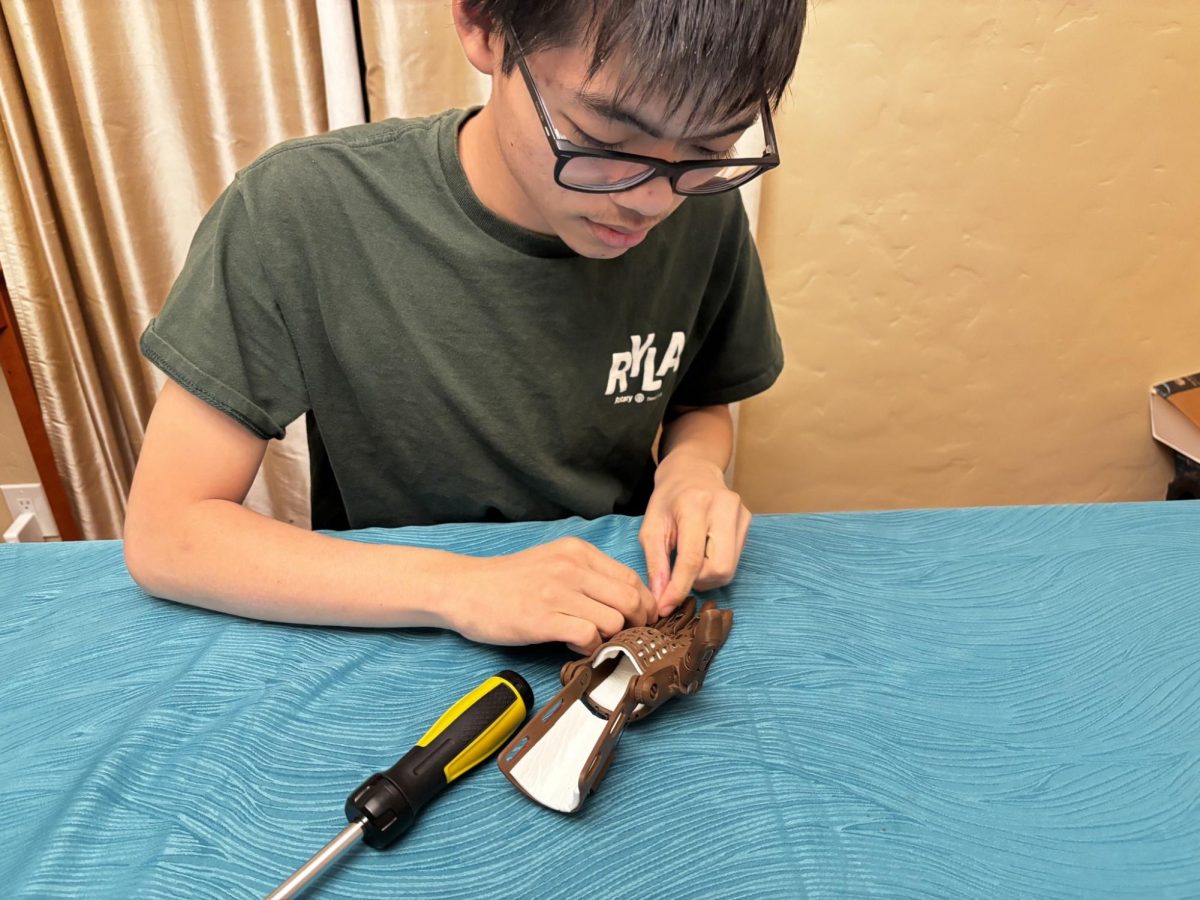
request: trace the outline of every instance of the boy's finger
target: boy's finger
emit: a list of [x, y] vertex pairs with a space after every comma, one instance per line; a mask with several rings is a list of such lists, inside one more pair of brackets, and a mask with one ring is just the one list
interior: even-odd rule
[[708, 523], [707, 516], [698, 516], [694, 515], [685, 517], [680, 523], [679, 536], [674, 567], [667, 588], [659, 599], [659, 615], [667, 615], [686, 598], [704, 565]]
[[670, 574], [670, 552], [669, 537], [666, 531], [651, 530], [643, 529], [640, 539], [646, 559], [649, 588], [656, 605], [667, 585]]
[[656, 603], [649, 589], [635, 571], [604, 553], [597, 548], [591, 547], [592, 552], [587, 555], [587, 565], [593, 571], [619, 583], [629, 585], [637, 591], [639, 605], [645, 610], [647, 621], [651, 618]]
[[602, 639], [609, 639], [626, 627], [624, 614], [614, 607], [580, 592], [574, 596], [564, 611], [594, 626]]
[[740, 507], [738, 523], [737, 558], [740, 560], [747, 538], [750, 525], [753, 517], [749, 510], [744, 505]]
[[696, 583], [710, 588], [727, 584], [734, 575], [740, 555], [744, 536], [741, 526], [740, 513], [744, 508], [736, 494], [731, 493], [713, 506], [708, 529], [704, 563]]
[[645, 586], [636, 571], [620, 562], [593, 545], [587, 544], [587, 551], [584, 561], [590, 569], [613, 579], [631, 584]]
[[596, 626], [592, 623], [580, 618], [562, 613], [557, 613], [554, 617], [553, 626], [560, 640], [567, 644], [570, 649], [582, 655], [588, 655], [596, 649], [601, 642], [601, 636]]
[[649, 594], [643, 585], [640, 591], [636, 591], [626, 582], [614, 579], [595, 571], [583, 572], [583, 577], [580, 587], [585, 596], [617, 611], [625, 622], [635, 626], [644, 625], [649, 621], [649, 615], [643, 595]]

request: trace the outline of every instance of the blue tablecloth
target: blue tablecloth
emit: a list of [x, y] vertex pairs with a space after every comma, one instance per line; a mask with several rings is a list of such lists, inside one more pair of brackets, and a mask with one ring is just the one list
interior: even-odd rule
[[[763, 517], [755, 521], [735, 585], [714, 595], [735, 610], [735, 627], [703, 690], [628, 728], [602, 790], [571, 818], [525, 800], [489, 762], [437, 799], [399, 845], [383, 854], [359, 846], [315, 886], [314, 897], [500, 897], [1199, 896], [1200, 881], [1200, 505], [1176, 503]], [[342, 827], [344, 796], [365, 777], [402, 754], [449, 702], [501, 667], [524, 673], [542, 703], [555, 692], [563, 647], [492, 648], [437, 631], [362, 631], [262, 624], [150, 599], [130, 581], [117, 543], [4, 547], [0, 553], [0, 892], [6, 896], [221, 897], [263, 895]], [[354, 538], [495, 555], [574, 533], [640, 569], [635, 519], [614, 517], [591, 522], [363, 531]]]

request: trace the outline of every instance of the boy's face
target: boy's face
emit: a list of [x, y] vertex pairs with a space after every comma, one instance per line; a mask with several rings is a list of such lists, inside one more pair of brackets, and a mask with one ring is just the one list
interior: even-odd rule
[[[516, 66], [509, 75], [495, 72], [490, 106], [500, 155], [515, 183], [525, 206], [523, 220], [539, 231], [556, 234], [578, 254], [596, 259], [616, 258], [641, 242], [651, 228], [663, 221], [681, 205], [685, 197], [675, 194], [665, 178], [656, 178], [621, 193], [589, 194], [562, 188], [554, 179], [556, 158], [545, 135], [527, 85]], [[579, 146], [616, 150], [673, 161], [711, 157], [729, 150], [741, 135], [737, 132], [712, 139], [731, 123], [748, 118], [744, 114], [717, 123], [700, 114], [690, 125], [686, 121], [691, 109], [670, 109], [656, 101], [622, 104], [615, 115], [597, 108], [613, 105], [618, 61], [606, 64], [591, 81], [586, 78], [591, 52], [574, 46], [532, 53], [525, 58], [557, 132]]]

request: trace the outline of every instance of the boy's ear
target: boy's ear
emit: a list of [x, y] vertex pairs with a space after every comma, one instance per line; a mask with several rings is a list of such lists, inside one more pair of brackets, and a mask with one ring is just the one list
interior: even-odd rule
[[494, 75], [499, 72], [503, 59], [503, 42], [493, 30], [493, 23], [489, 17], [473, 17], [465, 7], [464, 0], [454, 0], [452, 10], [454, 25], [467, 58], [474, 67], [486, 75]]

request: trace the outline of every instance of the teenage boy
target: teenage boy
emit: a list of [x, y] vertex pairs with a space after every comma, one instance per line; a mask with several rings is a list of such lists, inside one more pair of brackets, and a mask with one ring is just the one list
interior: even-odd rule
[[[242, 170], [205, 217], [162, 313], [143, 333], [142, 352], [170, 377], [150, 419], [128, 506], [124, 553], [134, 579], [158, 596], [254, 618], [331, 625], [444, 627], [477, 641], [505, 644], [562, 641], [584, 653], [620, 629], [668, 614], [689, 592], [723, 585], [733, 578], [751, 516], [722, 478], [733, 444], [729, 404], [766, 390], [784, 363], [758, 259], [736, 188], [778, 163], [771, 118], [795, 66], [804, 20], [804, 0], [456, 0], [452, 16], [466, 56], [493, 80], [490, 100], [480, 109], [355, 127], [279, 145]], [[582, 540], [565, 539], [504, 557], [478, 558], [419, 548], [366, 544], [273, 521], [241, 506], [270, 441], [304, 414], [312, 458], [312, 528], [330, 531], [375, 526], [639, 515], [649, 581]], [[661, 425], [657, 464], [651, 449]]]

